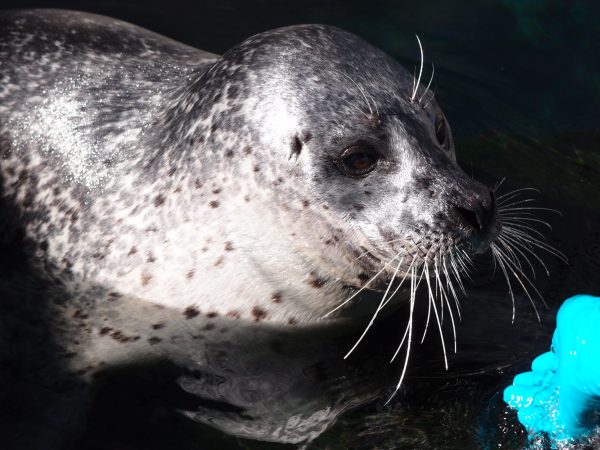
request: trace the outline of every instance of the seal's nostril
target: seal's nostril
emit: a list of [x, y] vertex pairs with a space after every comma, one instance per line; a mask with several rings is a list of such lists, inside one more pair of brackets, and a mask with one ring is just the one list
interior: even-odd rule
[[472, 201], [472, 203], [467, 203], [466, 207], [455, 205], [455, 209], [459, 218], [463, 223], [479, 233], [487, 232], [490, 225], [495, 215], [496, 207], [496, 200], [493, 191], [489, 190], [489, 198], [481, 198]]
[[482, 231], [481, 221], [480, 220], [477, 213], [475, 211], [457, 206], [456, 205], [456, 209], [460, 218], [461, 217], [466, 224], [470, 226], [478, 232]]

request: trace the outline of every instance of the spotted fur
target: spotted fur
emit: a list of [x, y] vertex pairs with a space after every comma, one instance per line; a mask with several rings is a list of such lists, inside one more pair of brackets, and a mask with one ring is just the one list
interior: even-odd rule
[[[48, 285], [62, 288], [52, 320], [94, 347], [94, 356], [85, 358], [67, 349], [77, 369], [127, 353], [114, 350], [127, 345], [155, 349], [185, 346], [186, 334], [203, 315], [216, 320], [277, 323], [284, 327], [315, 322], [341, 303], [400, 251], [426, 264], [428, 251], [470, 244], [472, 250], [487, 246], [485, 239], [475, 242], [473, 231], [456, 209], [494, 212], [489, 190], [464, 174], [455, 161], [453, 144], [444, 149], [436, 139], [434, 123], [442, 113], [434, 99], [424, 104], [411, 100], [413, 79], [396, 61], [354, 35], [329, 26], [306, 25], [283, 28], [256, 35], [219, 56], [197, 50], [126, 23], [85, 13], [34, 11], [0, 12], [0, 245], [18, 247], [25, 261]], [[364, 178], [350, 178], [339, 169], [339, 154], [355, 143], [367, 143], [381, 155], [376, 170]], [[172, 313], [175, 326], [165, 322], [163, 308]], [[485, 218], [493, 229], [494, 217]], [[370, 257], [358, 258], [366, 249]]]

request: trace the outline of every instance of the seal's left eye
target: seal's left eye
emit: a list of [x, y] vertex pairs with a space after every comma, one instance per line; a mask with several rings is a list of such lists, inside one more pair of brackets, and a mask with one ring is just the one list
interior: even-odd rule
[[373, 149], [363, 146], [352, 146], [345, 150], [340, 157], [338, 166], [347, 175], [355, 177], [363, 176], [369, 173], [376, 167], [379, 157]]

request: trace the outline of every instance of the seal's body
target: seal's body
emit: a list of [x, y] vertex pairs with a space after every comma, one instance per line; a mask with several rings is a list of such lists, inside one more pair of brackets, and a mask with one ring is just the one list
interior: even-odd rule
[[[184, 310], [251, 320], [290, 323], [315, 321], [347, 298], [351, 287], [361, 287], [379, 268], [393, 274], [392, 256], [412, 255], [427, 260], [426, 254], [444, 252], [477, 234], [489, 234], [494, 213], [489, 191], [467, 177], [456, 165], [448, 128], [435, 100], [419, 103], [410, 92], [413, 78], [393, 60], [355, 36], [327, 26], [296, 26], [254, 36], [218, 58], [122, 22], [86, 14], [56, 11], [8, 12], [1, 16], [0, 142], [2, 153], [2, 240], [7, 243], [21, 238], [27, 255], [53, 277], [109, 287], [109, 291]], [[408, 256], [399, 269], [410, 266]], [[370, 258], [356, 258], [366, 250]]]
[[[352, 305], [370, 305], [362, 293], [346, 305], [346, 301], [359, 287], [382, 290], [390, 279], [409, 278], [431, 265], [440, 270], [455, 251], [473, 253], [485, 250], [500, 226], [490, 191], [464, 174], [456, 164], [450, 128], [432, 95], [390, 57], [355, 36], [330, 26], [306, 25], [283, 28], [253, 36], [220, 57], [181, 44], [126, 23], [85, 13], [33, 10], [0, 13], [0, 259], [0, 363], [15, 370], [13, 378], [58, 380], [60, 402], [66, 401], [62, 379], [76, 380], [111, 364], [131, 361], [138, 355], [166, 355], [183, 366], [198, 365], [204, 356], [198, 343], [210, 332], [233, 336], [227, 324], [266, 322], [285, 326], [317, 323], [327, 312], [337, 309], [329, 318], [357, 314]], [[41, 400], [36, 394], [25, 408], [27, 418]], [[49, 436], [37, 434], [44, 448], [51, 448]], [[77, 408], [64, 408], [77, 417]]]

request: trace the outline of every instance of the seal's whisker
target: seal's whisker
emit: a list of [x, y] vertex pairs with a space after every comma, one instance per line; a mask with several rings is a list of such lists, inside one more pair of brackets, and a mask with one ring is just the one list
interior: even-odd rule
[[440, 339], [442, 347], [443, 355], [444, 357], [445, 369], [448, 370], [448, 363], [445, 342], [443, 331], [441, 324], [440, 316], [439, 316], [436, 304], [432, 294], [429, 273], [428, 265], [426, 263], [425, 266], [426, 280], [428, 287], [429, 301], [432, 306], [438, 328], [440, 335]]
[[450, 260], [451, 268], [453, 272], [455, 278], [462, 292], [466, 295], [466, 291], [464, 286], [460, 277], [460, 272], [459, 272], [455, 257], [454, 258], [454, 253], [452, 250], [449, 254], [450, 256]]
[[507, 267], [511, 272], [513, 276], [521, 286], [524, 292], [528, 298], [535, 312], [538, 322], [540, 318], [539, 312], [531, 295], [525, 284], [521, 278], [521, 276], [525, 279], [534, 290], [542, 301], [543, 304], [547, 306], [545, 301], [533, 283], [529, 279], [526, 275], [515, 266], [513, 262], [499, 247], [496, 247], [497, 253], [499, 260], [503, 260], [506, 264]]
[[543, 261], [531, 248], [519, 241], [510, 236], [501, 236], [501, 238], [505, 240], [516, 248], [517, 247], [526, 252], [530, 254], [537, 259], [537, 260], [544, 269], [547, 275], [550, 276], [549, 270], [546, 265]]
[[515, 318], [516, 314], [516, 310], [514, 294], [512, 287], [506, 268], [503, 261], [499, 257], [497, 253], [497, 246], [494, 242], [490, 246], [493, 256], [497, 260], [500, 267], [505, 277], [509, 291], [511, 299], [512, 305], [512, 314], [511, 323], [514, 323]]
[[336, 72], [344, 76], [354, 84], [361, 94], [366, 103], [367, 106], [371, 115], [373, 115], [373, 110], [369, 101], [362, 87], [351, 77], [347, 74], [343, 72], [336, 69], [332, 69]]
[[423, 98], [427, 93], [431, 85], [434, 75], [435, 71], [435, 67], [433, 63], [432, 64], [432, 71], [431, 76], [429, 82], [426, 87], [424, 92], [421, 96], [418, 101], [420, 104]]
[[461, 252], [465, 260], [471, 268], [475, 270], [476, 268], [473, 262], [471, 256], [463, 249], [458, 250]]
[[499, 236], [497, 239], [500, 244], [505, 248], [507, 252], [509, 252], [519, 267], [519, 269], [523, 270], [518, 257], [515, 252], [519, 253], [526, 261], [531, 271], [535, 280], [536, 276], [535, 270], [528, 257], [512, 242], [508, 240], [508, 236]]
[[539, 211], [545, 211], [552, 212], [558, 214], [562, 216], [561, 212], [555, 209], [543, 207], [537, 207], [533, 206], [531, 207], [499, 207], [498, 210], [500, 212], [501, 216], [503, 212], [526, 211], [538, 210]]
[[[512, 198], [510, 199], [506, 199], [508, 200], [502, 202], [498, 201], [497, 203], [499, 208], [505, 209], [511, 207], [518, 205], [523, 204], [534, 202], [537, 200], [533, 198], [521, 199], [516, 199]], [[508, 201], [510, 200], [515, 200], [513, 201]]]
[[[434, 297], [439, 297], [440, 299], [440, 304], [441, 318], [443, 324], [444, 314], [444, 307], [443, 298], [441, 294], [441, 287], [439, 283], [439, 279], [436, 275], [435, 280], [435, 284]], [[438, 262], [437, 257], [438, 259], [438, 253], [436, 252], [434, 256], [434, 262], [433, 267], [434, 275], [438, 274], [437, 270], [438, 268]]]
[[462, 270], [462, 273], [468, 278], [470, 282], [474, 282], [471, 276], [471, 270], [466, 264], [463, 259], [463, 257], [460, 253], [456, 253], [456, 259], [458, 263]]
[[524, 188], [519, 188], [501, 195], [497, 196], [496, 198], [498, 201], [502, 199], [508, 197], [506, 196], [517, 195], [525, 191], [533, 191], [537, 193], [541, 193], [540, 192], [537, 188], [530, 187], [526, 187]]
[[410, 354], [412, 340], [413, 320], [416, 288], [415, 283], [415, 270], [413, 266], [411, 276], [411, 285], [410, 306], [409, 317], [407, 327], [407, 331], [405, 331], [404, 336], [394, 355], [390, 361], [393, 361], [407, 338], [407, 343], [403, 368], [399, 380], [394, 391], [386, 403], [386, 406], [395, 395], [399, 389], [404, 379], [408, 365]]
[[446, 282], [448, 288], [452, 294], [456, 305], [458, 315], [460, 320], [462, 319], [461, 314], [460, 302], [459, 302], [457, 294], [455, 290], [449, 273], [447, 267], [445, 254], [442, 259], [442, 268], [445, 276]]
[[436, 263], [434, 267], [434, 271], [436, 282], [440, 289], [442, 320], [443, 323], [443, 309], [444, 302], [447, 306], [453, 333], [454, 347], [454, 353], [457, 353], [457, 338], [454, 317], [452, 312], [452, 308], [447, 295], [443, 287], [437, 262], [437, 254], [436, 257]]
[[435, 93], [437, 88], [437, 84], [434, 88], [430, 93], [431, 94], [428, 100], [424, 103], [423, 108], [424, 109], [426, 109], [431, 102], [435, 97]]
[[519, 229], [525, 233], [530, 232], [535, 234], [541, 238], [542, 239], [546, 240], [546, 236], [538, 230], [527, 224], [513, 223], [510, 221], [505, 221], [504, 226], [509, 228], [510, 229]]
[[[407, 338], [411, 341], [412, 337], [412, 315], [413, 317], [412, 310], [409, 316], [409, 322], [401, 340], [394, 354], [390, 360], [390, 363], [394, 361]], [[417, 281], [416, 267], [413, 266], [411, 270], [410, 300], [414, 302], [416, 297], [416, 291], [420, 283], [420, 279]], [[409, 333], [409, 326], [410, 325], [411, 330]], [[414, 306], [414, 304], [410, 306]]]
[[506, 179], [505, 177], [498, 181], [492, 190], [494, 193], [499, 189]]
[[386, 263], [382, 269], [381, 269], [363, 285], [360, 289], [347, 299], [339, 305], [324, 315], [323, 314], [322, 319], [327, 317], [338, 310], [344, 306], [348, 303], [358, 295], [376, 279], [379, 275], [385, 271], [388, 266], [398, 255], [397, 255], [388, 262]]
[[[507, 243], [506, 238], [509, 236], [505, 235], [504, 236], [500, 236], [497, 238], [499, 243], [505, 248], [507, 254], [511, 256], [511, 258], [515, 263], [518, 268], [522, 271], [523, 269], [521, 263], [519, 259], [514, 252], [511, 246], [510, 245], [506, 245]], [[529, 264], [531, 268], [533, 273], [535, 274], [533, 267]]]
[[420, 63], [419, 74], [415, 84], [414, 83], [412, 95], [410, 99], [411, 102], [415, 102], [414, 101], [418, 92], [418, 90], [420, 83], [422, 75], [424, 63], [424, 59], [423, 48], [420, 40], [418, 36], [418, 35], [415, 34], [419, 46], [420, 54]]
[[508, 228], [510, 227], [504, 227], [503, 231], [506, 235], [511, 236], [518, 240], [531, 246], [537, 247], [555, 256], [564, 262], [568, 264], [568, 259], [566, 255], [551, 245], [540, 240], [519, 230]]
[[[410, 290], [409, 295], [409, 299], [413, 299], [416, 292], [417, 285], [416, 284], [416, 269], [413, 265], [410, 270], [411, 278]], [[408, 335], [409, 328], [407, 322], [407, 326], [401, 339], [400, 343], [397, 348], [394, 354], [390, 360], [390, 363], [394, 361], [399, 352], [403, 345]]]
[[502, 220], [503, 224], [521, 223], [529, 223], [527, 222], [539, 223], [545, 226], [550, 230], [552, 230], [552, 226], [548, 222], [538, 219], [524, 216], [502, 215]]
[[[373, 314], [371, 320], [365, 328], [363, 332], [352, 347], [347, 353], [344, 357], [346, 360], [350, 355], [356, 348], [364, 338], [376, 319], [378, 314], [381, 310], [386, 302], [386, 298], [392, 286], [396, 276], [400, 268], [404, 258], [402, 257], [399, 261], [394, 272], [392, 277], [382, 298], [377, 308]], [[398, 253], [394, 258], [394, 259], [400, 255]]]
[[400, 283], [399, 284], [386, 301], [383, 305], [384, 308], [390, 300], [394, 297], [401, 287], [404, 282], [404, 281], [408, 275], [416, 260], [416, 256], [413, 256], [411, 263], [405, 273]]
[[[429, 282], [428, 271], [427, 273], [428, 296], [428, 306], [425, 326], [423, 334], [420, 341], [420, 344], [423, 344], [428, 330], [431, 316], [432, 302], [431, 288]], [[427, 269], [427, 263], [426, 260], [421, 269], [421, 279], [423, 275]], [[429, 255], [429, 251], [425, 257], [425, 258]]]

